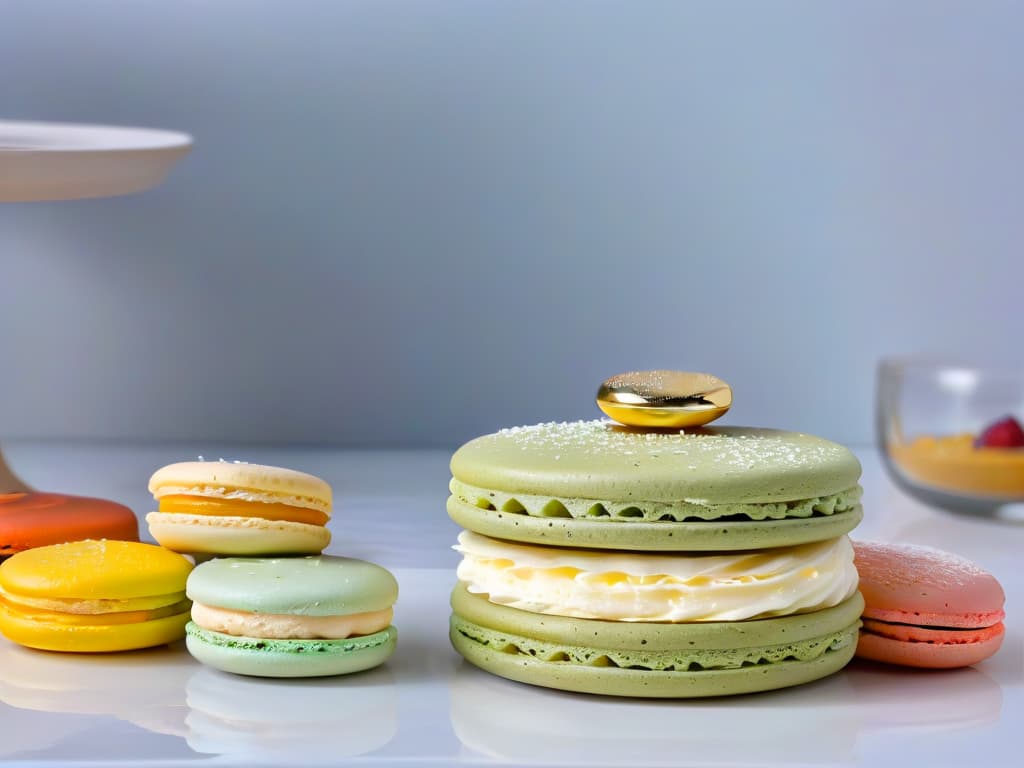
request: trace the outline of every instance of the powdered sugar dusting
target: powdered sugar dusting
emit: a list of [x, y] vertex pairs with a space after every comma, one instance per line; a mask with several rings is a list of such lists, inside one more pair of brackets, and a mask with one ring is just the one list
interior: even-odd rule
[[480, 439], [511, 444], [523, 451], [560, 458], [564, 453], [589, 456], [632, 456], [637, 461], [674, 461], [694, 469], [694, 463], [713, 462], [717, 465], [738, 470], [747, 470], [766, 463], [783, 470], [812, 469], [847, 455], [847, 449], [837, 444], [812, 436], [775, 430], [731, 427], [714, 427], [679, 432], [643, 431], [626, 428], [605, 420], [592, 421], [554, 422], [507, 428]]
[[858, 568], [874, 580], [889, 585], [903, 585], [918, 584], [923, 581], [950, 586], [965, 586], [981, 578], [993, 578], [989, 573], [973, 562], [959, 555], [928, 546], [900, 543], [856, 542], [855, 546]]

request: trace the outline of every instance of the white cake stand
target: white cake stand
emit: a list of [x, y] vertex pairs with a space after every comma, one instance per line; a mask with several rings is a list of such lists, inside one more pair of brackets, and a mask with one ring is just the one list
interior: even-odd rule
[[[193, 141], [189, 135], [177, 132], [138, 128], [11, 121], [0, 121], [0, 202], [25, 202], [67, 200], [123, 195], [143, 191], [160, 183], [178, 160], [190, 150]], [[9, 468], [0, 449], [0, 494], [31, 490]]]

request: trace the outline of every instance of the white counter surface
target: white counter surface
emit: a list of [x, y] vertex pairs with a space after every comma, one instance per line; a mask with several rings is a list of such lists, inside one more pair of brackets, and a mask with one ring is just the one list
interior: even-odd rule
[[156, 467], [201, 454], [295, 467], [321, 475], [335, 486], [334, 540], [328, 552], [371, 559], [394, 570], [402, 588], [394, 622], [399, 631], [398, 651], [384, 667], [360, 675], [305, 681], [256, 680], [219, 673], [195, 663], [181, 645], [125, 654], [78, 656], [29, 651], [0, 638], [0, 760], [25, 766], [110, 764], [162, 766], [339, 763], [362, 765], [760, 765], [1020, 765], [1024, 701], [1024, 525], [989, 522], [933, 511], [905, 497], [888, 481], [873, 449], [857, 451], [864, 464], [865, 518], [854, 537], [922, 543], [958, 552], [994, 572], [1007, 590], [1007, 638], [998, 656], [973, 668], [943, 672], [919, 672], [857, 662], [832, 678], [792, 689], [741, 697], [699, 701], [619, 700], [549, 691], [499, 679], [465, 664], [450, 648], [447, 638], [448, 597], [458, 556], [449, 549], [459, 529], [445, 515], [448, 454], [441, 452], [368, 452], [207, 446], [16, 442], [4, 445], [11, 464], [30, 484], [41, 489], [107, 497], [130, 505], [141, 517], [152, 508], [145, 482]]

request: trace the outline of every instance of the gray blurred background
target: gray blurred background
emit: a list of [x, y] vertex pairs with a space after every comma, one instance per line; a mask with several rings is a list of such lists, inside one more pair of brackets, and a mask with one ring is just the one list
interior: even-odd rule
[[146, 125], [191, 131], [197, 146], [162, 188], [133, 198], [0, 207], [0, 436], [282, 441], [350, 446], [447, 446], [500, 426], [598, 415], [591, 398], [602, 378], [627, 369], [661, 367], [711, 371], [733, 383], [738, 401], [728, 420], [812, 431], [851, 443], [870, 441], [874, 367], [879, 355], [900, 354], [1021, 364], [1024, 170], [1024, 5], [1013, 2], [499, 2], [440, 0], [390, 2], [7, 0], [0, 15], [0, 116], [23, 119]]

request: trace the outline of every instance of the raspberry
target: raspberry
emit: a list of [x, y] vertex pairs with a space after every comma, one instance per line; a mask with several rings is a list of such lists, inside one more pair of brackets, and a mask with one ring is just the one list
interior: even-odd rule
[[974, 446], [989, 448], [1024, 448], [1024, 429], [1018, 421], [1011, 416], [1007, 417], [991, 424], [975, 439]]

